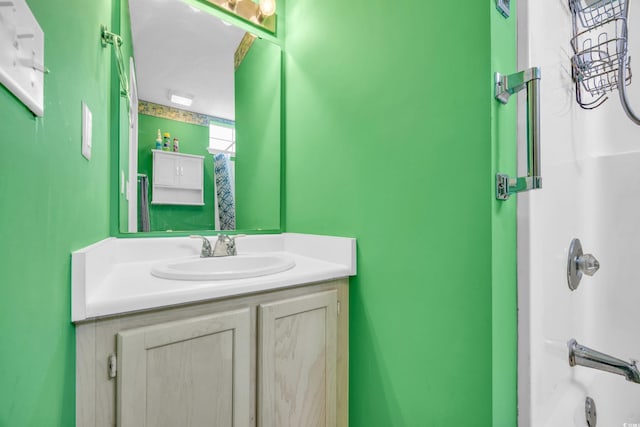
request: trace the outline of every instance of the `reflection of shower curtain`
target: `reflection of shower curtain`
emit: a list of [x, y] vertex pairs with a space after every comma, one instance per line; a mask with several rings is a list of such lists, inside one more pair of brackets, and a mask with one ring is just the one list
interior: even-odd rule
[[230, 172], [229, 156], [221, 153], [214, 155], [214, 172], [216, 192], [217, 208], [219, 220], [219, 230], [235, 230], [235, 205]]
[[138, 184], [138, 230], [144, 232], [150, 231], [149, 205], [148, 190], [148, 177], [145, 175], [139, 175], [137, 180]]

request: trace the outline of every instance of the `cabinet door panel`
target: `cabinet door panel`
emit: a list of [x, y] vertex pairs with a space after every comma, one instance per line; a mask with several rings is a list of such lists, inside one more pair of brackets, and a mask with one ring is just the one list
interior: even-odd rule
[[177, 158], [171, 155], [158, 152], [153, 152], [153, 185], [163, 185], [174, 186], [178, 184], [179, 174], [179, 166]]
[[185, 158], [180, 159], [179, 173], [180, 175], [180, 186], [184, 188], [195, 189], [203, 189], [203, 159], [199, 158]]
[[118, 382], [117, 413], [119, 426], [215, 426], [244, 427], [249, 424], [250, 368], [250, 318], [249, 309], [245, 309], [119, 332], [118, 337]]
[[259, 418], [261, 427], [311, 426], [336, 427], [336, 359], [337, 337], [337, 291], [328, 291], [320, 293], [286, 300], [259, 306], [259, 325], [261, 338], [259, 352]]

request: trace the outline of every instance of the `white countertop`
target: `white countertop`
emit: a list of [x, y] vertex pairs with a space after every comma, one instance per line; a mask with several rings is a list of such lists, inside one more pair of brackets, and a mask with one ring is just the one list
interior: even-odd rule
[[[355, 275], [356, 271], [355, 239], [339, 237], [284, 233], [275, 235], [252, 235], [236, 239], [238, 254], [251, 253], [283, 253], [293, 258], [296, 264], [292, 269], [271, 275], [244, 279], [205, 281], [186, 281], [157, 278], [150, 274], [151, 266], [159, 261], [199, 255], [202, 241], [185, 237], [107, 239], [72, 253], [72, 307], [71, 320], [75, 322], [130, 312], [259, 292]], [[209, 238], [216, 240], [214, 235]]]

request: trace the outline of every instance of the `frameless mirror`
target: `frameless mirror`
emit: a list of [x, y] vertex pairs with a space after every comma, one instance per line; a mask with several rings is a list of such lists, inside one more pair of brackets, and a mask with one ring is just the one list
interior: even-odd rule
[[130, 77], [130, 93], [129, 136], [120, 135], [118, 188], [121, 192], [119, 215], [121, 232], [217, 230], [280, 230], [280, 175], [281, 51], [279, 46], [224, 21], [211, 11], [212, 6], [188, 0], [128, 0], [133, 56]]

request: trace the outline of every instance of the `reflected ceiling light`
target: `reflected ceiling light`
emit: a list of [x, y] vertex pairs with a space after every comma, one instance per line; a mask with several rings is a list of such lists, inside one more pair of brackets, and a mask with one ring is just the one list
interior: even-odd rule
[[[238, 17], [255, 24], [270, 32], [275, 33], [276, 29], [276, 0], [190, 0], [184, 0], [190, 2], [195, 1], [212, 3], [218, 7], [231, 13], [230, 20], [235, 21], [234, 17]], [[225, 20], [226, 16], [221, 19]]]
[[188, 107], [192, 105], [193, 100], [193, 96], [184, 95], [180, 95], [173, 92], [170, 92], [170, 100], [172, 103]]
[[270, 16], [274, 14], [275, 12], [276, 7], [275, 0], [260, 0], [259, 5], [259, 14], [258, 18], [260, 22], [261, 21]]

